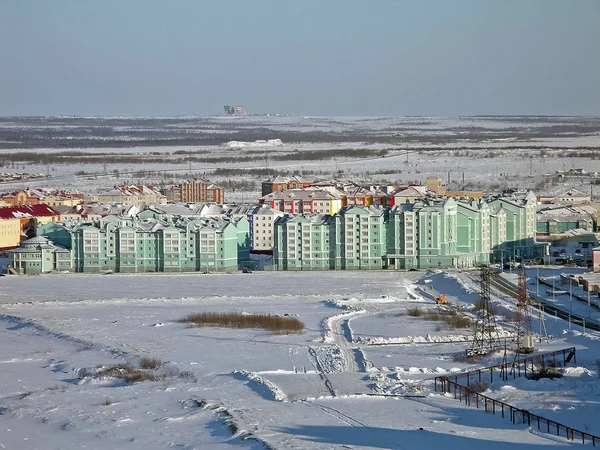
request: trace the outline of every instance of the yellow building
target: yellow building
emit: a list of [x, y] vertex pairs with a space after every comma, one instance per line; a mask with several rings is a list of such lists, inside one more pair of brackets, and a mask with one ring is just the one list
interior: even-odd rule
[[[36, 229], [37, 225], [44, 224], [51, 222], [59, 222], [61, 218], [59, 212], [44, 204], [6, 207], [0, 208], [0, 223], [7, 222], [11, 222], [3, 225], [2, 230], [4, 234], [0, 235], [0, 249], [10, 247], [14, 247], [20, 245], [21, 240], [35, 236]], [[14, 227], [16, 222], [18, 230]]]
[[21, 220], [18, 218], [14, 218], [12, 219], [0, 219], [0, 250], [19, 246], [21, 239]]
[[83, 198], [50, 195], [45, 197], [42, 201], [42, 203], [53, 207], [56, 206], [68, 206], [72, 207], [80, 204], [83, 202]]

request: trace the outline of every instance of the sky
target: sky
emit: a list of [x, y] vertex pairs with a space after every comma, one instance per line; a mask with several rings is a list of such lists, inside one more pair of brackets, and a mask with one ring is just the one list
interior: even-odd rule
[[137, 0], [1, 0], [0, 5], [0, 116], [23, 115], [115, 115], [130, 116], [221, 115], [224, 105], [241, 105], [250, 113], [313, 115], [381, 116], [427, 115], [442, 116], [493, 114], [600, 115], [600, 0], [525, 0], [384, 0], [370, 1], [340, 0], [271, 1]]

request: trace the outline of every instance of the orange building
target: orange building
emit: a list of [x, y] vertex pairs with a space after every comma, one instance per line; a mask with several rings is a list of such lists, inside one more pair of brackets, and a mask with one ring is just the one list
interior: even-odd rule
[[29, 193], [23, 190], [21, 190], [15, 193], [4, 195], [2, 198], [3, 202], [11, 206], [37, 205], [41, 203], [41, 196], [35, 194]]

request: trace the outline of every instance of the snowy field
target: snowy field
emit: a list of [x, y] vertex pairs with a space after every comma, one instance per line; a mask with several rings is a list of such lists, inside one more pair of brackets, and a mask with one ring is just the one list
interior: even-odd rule
[[[333, 449], [459, 449], [470, 448], [509, 449], [565, 447], [579, 445], [479, 411], [433, 391], [432, 377], [493, 364], [500, 354], [475, 362], [464, 359], [470, 331], [408, 315], [409, 308], [441, 312], [431, 297], [429, 285], [448, 296], [448, 302], [470, 316], [478, 296], [477, 272], [428, 273], [383, 271], [374, 272], [147, 275], [78, 275], [15, 277], [0, 277], [0, 449], [167, 449]], [[538, 352], [577, 346], [577, 364], [567, 368], [563, 379], [532, 381], [523, 378], [489, 387], [485, 394], [600, 436], [597, 362], [600, 356], [600, 334], [579, 329], [547, 314], [543, 320], [550, 339], [535, 343]], [[204, 311], [257, 312], [295, 316], [305, 324], [304, 334], [274, 335], [261, 329], [195, 328], [178, 322], [185, 314]], [[136, 366], [144, 356], [162, 361], [160, 380], [126, 383], [119, 378], [93, 376], [102, 367], [128, 363]], [[514, 300], [494, 290], [493, 301], [502, 331], [513, 330], [507, 313], [514, 309]], [[533, 314], [533, 330], [540, 330], [540, 316]], [[398, 394], [389, 398], [369, 394]]]
[[[274, 173], [303, 175], [310, 179], [321, 180], [334, 178], [368, 184], [402, 183], [423, 183], [427, 175], [439, 175], [453, 190], [466, 189], [496, 191], [506, 188], [526, 188], [547, 193], [563, 193], [572, 188], [589, 191], [590, 177], [572, 178], [554, 185], [543, 175], [580, 167], [591, 173], [600, 172], [600, 162], [592, 153], [600, 151], [600, 119], [581, 117], [474, 117], [452, 118], [413, 117], [393, 118], [311, 117], [248, 117], [171, 118], [146, 124], [147, 119], [101, 118], [42, 118], [29, 126], [21, 119], [3, 118], [0, 122], [0, 130], [27, 130], [32, 136], [59, 131], [62, 140], [65, 133], [87, 133], [94, 145], [65, 148], [20, 148], [18, 144], [3, 143], [0, 156], [7, 158], [3, 170], [47, 174], [50, 178], [0, 184], [0, 191], [28, 187], [69, 188], [92, 193], [109, 190], [115, 185], [126, 183], [143, 183], [156, 186], [164, 186], [197, 176], [204, 176], [217, 184], [244, 179], [251, 184], [226, 190], [226, 202], [256, 201], [260, 196], [260, 182], [272, 177]], [[174, 140], [172, 145], [153, 145], [149, 143], [157, 133], [179, 133], [187, 139], [199, 135], [235, 136], [245, 132], [260, 140], [283, 138], [283, 146], [262, 146], [251, 141], [247, 147], [230, 148], [225, 139], [220, 143], [186, 145]], [[100, 148], [94, 140], [94, 129], [111, 128], [115, 135]], [[320, 159], [300, 158], [303, 153], [332, 151], [330, 158]], [[23, 157], [31, 153], [57, 156], [37, 163]], [[133, 132], [149, 137], [125, 147]], [[75, 162], [64, 154], [82, 151], [87, 156]], [[218, 172], [228, 169], [255, 171], [234, 175]]]

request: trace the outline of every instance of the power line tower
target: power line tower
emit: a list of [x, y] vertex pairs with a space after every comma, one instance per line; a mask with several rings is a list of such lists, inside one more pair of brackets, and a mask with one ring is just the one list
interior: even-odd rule
[[491, 302], [491, 289], [490, 285], [491, 275], [491, 271], [489, 265], [482, 265], [480, 268], [480, 298], [477, 306], [478, 310], [474, 332], [474, 339], [471, 348], [467, 350], [467, 356], [483, 355], [501, 348], [501, 344], [499, 340], [495, 314]]
[[527, 287], [527, 278], [524, 266], [518, 277], [518, 292], [517, 309], [515, 321], [516, 327], [515, 337], [516, 347], [516, 353], [527, 354], [532, 353], [534, 349], [530, 305], [529, 297]]

